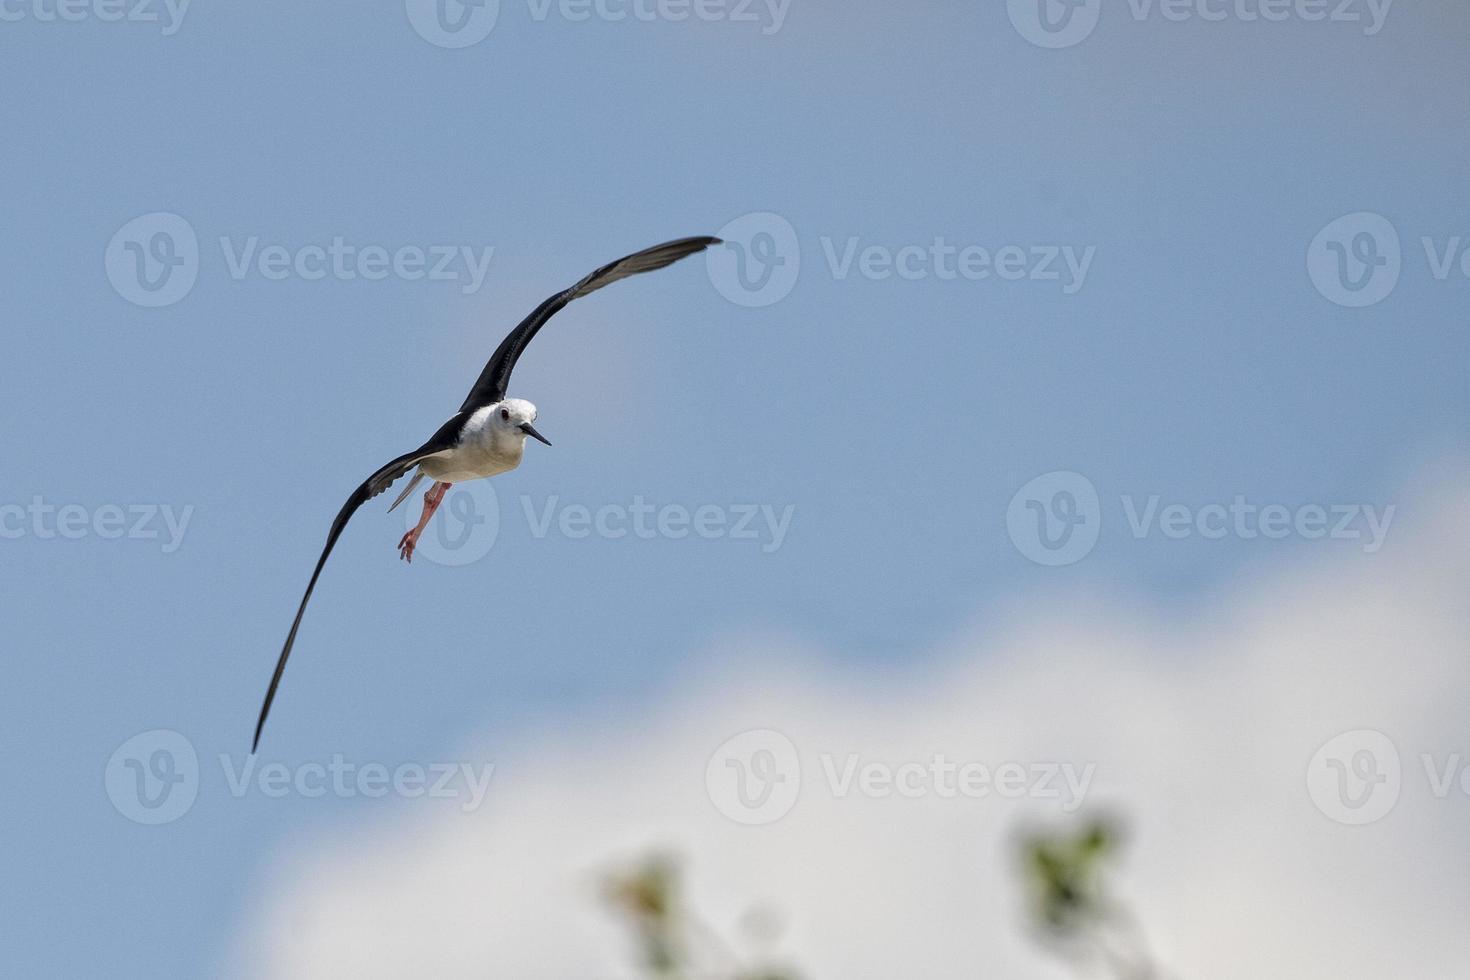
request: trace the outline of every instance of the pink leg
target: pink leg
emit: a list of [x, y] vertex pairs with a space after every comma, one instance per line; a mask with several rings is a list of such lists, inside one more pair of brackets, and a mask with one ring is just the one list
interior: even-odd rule
[[443, 482], [436, 482], [432, 488], [425, 493], [423, 510], [416, 527], [404, 535], [398, 545], [401, 559], [411, 563], [418, 538], [441, 503], [452, 484]]

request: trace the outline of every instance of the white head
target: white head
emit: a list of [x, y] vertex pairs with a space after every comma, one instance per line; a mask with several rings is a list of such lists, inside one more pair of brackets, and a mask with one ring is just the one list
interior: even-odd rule
[[531, 402], [522, 399], [510, 398], [502, 401], [495, 407], [490, 423], [497, 436], [516, 440], [518, 446], [523, 444], [526, 437], [530, 436], [550, 446], [550, 442], [535, 429], [532, 424], [537, 416], [537, 409]]

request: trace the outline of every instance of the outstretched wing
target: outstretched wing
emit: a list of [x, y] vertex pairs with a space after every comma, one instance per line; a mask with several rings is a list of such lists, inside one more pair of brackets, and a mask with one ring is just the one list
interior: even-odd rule
[[463, 415], [456, 415], [420, 448], [397, 458], [379, 469], [358, 487], [347, 500], [332, 523], [325, 545], [312, 574], [278, 660], [261, 709], [252, 744], [252, 753], [257, 749], [264, 723], [269, 713], [306, 608], [326, 561], [347, 523], [361, 505], [389, 488], [391, 484], [422, 460], [452, 445], [464, 421]]
[[466, 412], [503, 400], [506, 396], [510, 376], [521, 353], [544, 324], [572, 300], [626, 277], [663, 268], [683, 258], [722, 242], [717, 237], [701, 236], [671, 241], [630, 255], [599, 268], [573, 286], [548, 298], [506, 336], [487, 363], [459, 411]]

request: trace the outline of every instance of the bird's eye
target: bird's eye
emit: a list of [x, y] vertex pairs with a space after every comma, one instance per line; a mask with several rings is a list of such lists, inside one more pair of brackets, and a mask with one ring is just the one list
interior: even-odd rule
[[510, 415], [508, 409], [502, 408], [500, 412], [501, 417], [503, 421], [509, 421]]

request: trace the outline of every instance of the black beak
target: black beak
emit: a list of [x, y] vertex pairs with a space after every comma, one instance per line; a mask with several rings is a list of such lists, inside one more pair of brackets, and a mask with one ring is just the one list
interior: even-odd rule
[[553, 445], [529, 423], [522, 423], [519, 428], [528, 435], [549, 446]]

